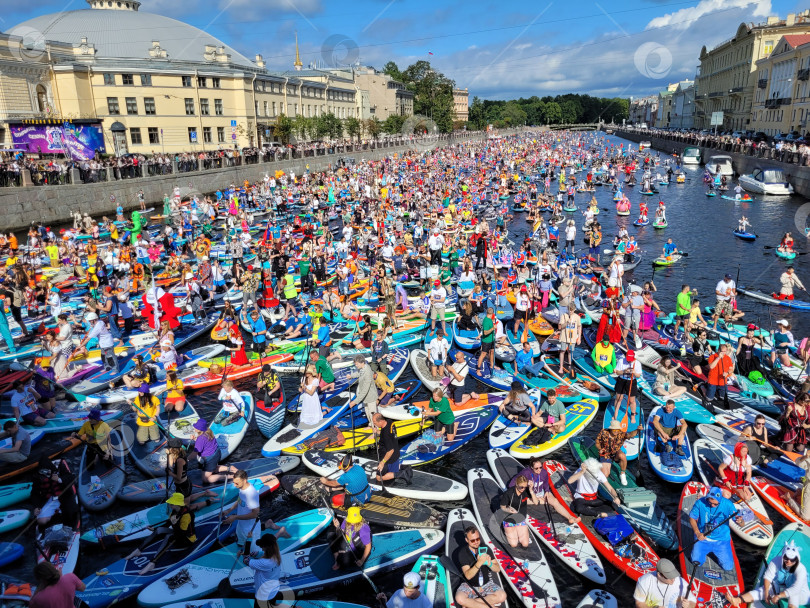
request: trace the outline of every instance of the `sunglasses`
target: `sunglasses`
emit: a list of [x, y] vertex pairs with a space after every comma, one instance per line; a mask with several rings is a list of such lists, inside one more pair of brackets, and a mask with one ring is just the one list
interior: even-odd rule
[[468, 538], [468, 542], [471, 543], [480, 543], [481, 539], [480, 537], [476, 537], [474, 538]]
[[756, 422], [754, 426], [761, 427], [765, 426], [765, 422]]

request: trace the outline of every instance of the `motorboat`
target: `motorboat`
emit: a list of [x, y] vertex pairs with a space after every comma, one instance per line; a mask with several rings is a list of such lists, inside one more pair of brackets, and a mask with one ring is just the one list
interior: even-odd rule
[[741, 175], [738, 180], [740, 185], [747, 191], [760, 194], [771, 195], [791, 195], [794, 191], [792, 186], [788, 181], [783, 171], [779, 168], [755, 167], [753, 171], [749, 174]]
[[700, 164], [701, 152], [700, 148], [696, 147], [685, 147], [682, 157], [682, 163], [685, 165], [696, 165]]
[[652, 147], [652, 145], [650, 141], [641, 141], [639, 144], [639, 149], [640, 151], [646, 149], [648, 149]]
[[725, 155], [717, 155], [710, 157], [706, 164], [706, 170], [713, 175], [718, 175], [733, 176], [734, 172], [733, 169], [731, 156]]

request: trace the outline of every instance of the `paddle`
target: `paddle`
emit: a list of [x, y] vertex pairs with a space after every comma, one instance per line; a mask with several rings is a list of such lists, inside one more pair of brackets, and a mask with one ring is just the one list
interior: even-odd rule
[[764, 445], [770, 449], [781, 452], [783, 454], [794, 462], [803, 455], [801, 454], [785, 450], [770, 444], [751, 435], [751, 436], [742, 433], [740, 430], [715, 420], [716, 424], [722, 427], [739, 434], [741, 437], [745, 437], [745, 441], [752, 440]]
[[[457, 577], [462, 581], [467, 581], [466, 577], [462, 574], [452, 561], [449, 556], [441, 556], [439, 560], [442, 566], [453, 575]], [[493, 607], [478, 590], [474, 585], [467, 585], [472, 589], [479, 599], [485, 603], [489, 608], [493, 608]]]
[[[743, 496], [741, 492], [738, 488], [734, 488], [734, 492], [738, 497], [759, 520], [765, 525], [773, 525], [772, 521], [752, 508], [748, 502]], [[712, 463], [703, 455], [699, 455], [700, 459], [707, 464], [719, 479], [720, 475], [718, 471]]]
[[[125, 470], [111, 460], [108, 460], [107, 464], [121, 471], [126, 474]], [[92, 448], [94, 445], [87, 441], [82, 439], [76, 435], [75, 437], [71, 436], [72, 437], [78, 439], [79, 441], [87, 446]], [[88, 466], [85, 468], [89, 468], [89, 464]]]
[[[220, 597], [230, 597], [234, 590], [229, 580], [243, 551], [237, 550], [233, 563], [228, 573], [217, 585], [217, 592]], [[257, 523], [258, 523], [261, 516], [257, 515], [250, 530], [249, 536], [253, 536], [252, 535]], [[250, 554], [247, 550], [248, 545], [252, 543], [252, 538], [247, 538], [245, 545], [245, 553]]]

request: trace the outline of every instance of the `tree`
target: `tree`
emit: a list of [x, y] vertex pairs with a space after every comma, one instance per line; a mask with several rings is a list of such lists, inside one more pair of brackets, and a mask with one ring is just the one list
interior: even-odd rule
[[527, 116], [526, 112], [523, 110], [518, 102], [513, 100], [507, 103], [501, 114], [502, 119], [511, 126], [526, 125]]
[[362, 124], [359, 119], [354, 117], [350, 117], [345, 120], [344, 124], [346, 132], [352, 141], [360, 136], [362, 132]]
[[389, 61], [383, 66], [382, 73], [386, 74], [396, 81], [402, 82], [402, 74], [397, 65], [394, 61]]
[[297, 140], [304, 141], [311, 135], [311, 124], [308, 118], [299, 114], [292, 119], [292, 130]]
[[391, 114], [382, 124], [383, 131], [389, 134], [397, 134], [402, 132], [402, 129], [405, 122], [405, 117], [400, 115], [395, 114]]
[[372, 138], [376, 140], [379, 136], [382, 130], [382, 122], [375, 116], [365, 121], [365, 130]]
[[486, 119], [484, 105], [478, 96], [474, 96], [469, 111], [469, 122], [472, 129], [477, 130], [483, 130], [486, 126]]
[[278, 137], [284, 145], [288, 145], [294, 129], [294, 121], [284, 114], [283, 113], [278, 116], [274, 129], [274, 136]]
[[545, 104], [545, 124], [560, 124], [562, 121], [562, 110], [560, 106], [557, 102], [553, 101]]

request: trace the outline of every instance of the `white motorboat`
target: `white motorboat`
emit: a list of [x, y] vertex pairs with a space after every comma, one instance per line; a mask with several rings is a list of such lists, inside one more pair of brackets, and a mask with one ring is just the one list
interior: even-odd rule
[[700, 148], [696, 147], [685, 147], [682, 157], [682, 163], [685, 165], [696, 165], [700, 164], [701, 154]]
[[651, 148], [652, 146], [650, 141], [641, 141], [639, 144], [639, 148], [640, 152], [642, 150]]
[[716, 155], [711, 157], [706, 162], [706, 168], [709, 173], [713, 175], [718, 175], [733, 176], [734, 172], [733, 169], [731, 156], [725, 155]]
[[788, 182], [784, 172], [778, 168], [771, 168], [755, 167], [753, 171], [749, 174], [741, 175], [738, 180], [741, 186], [747, 191], [760, 194], [771, 195], [791, 195], [794, 191], [792, 185]]

